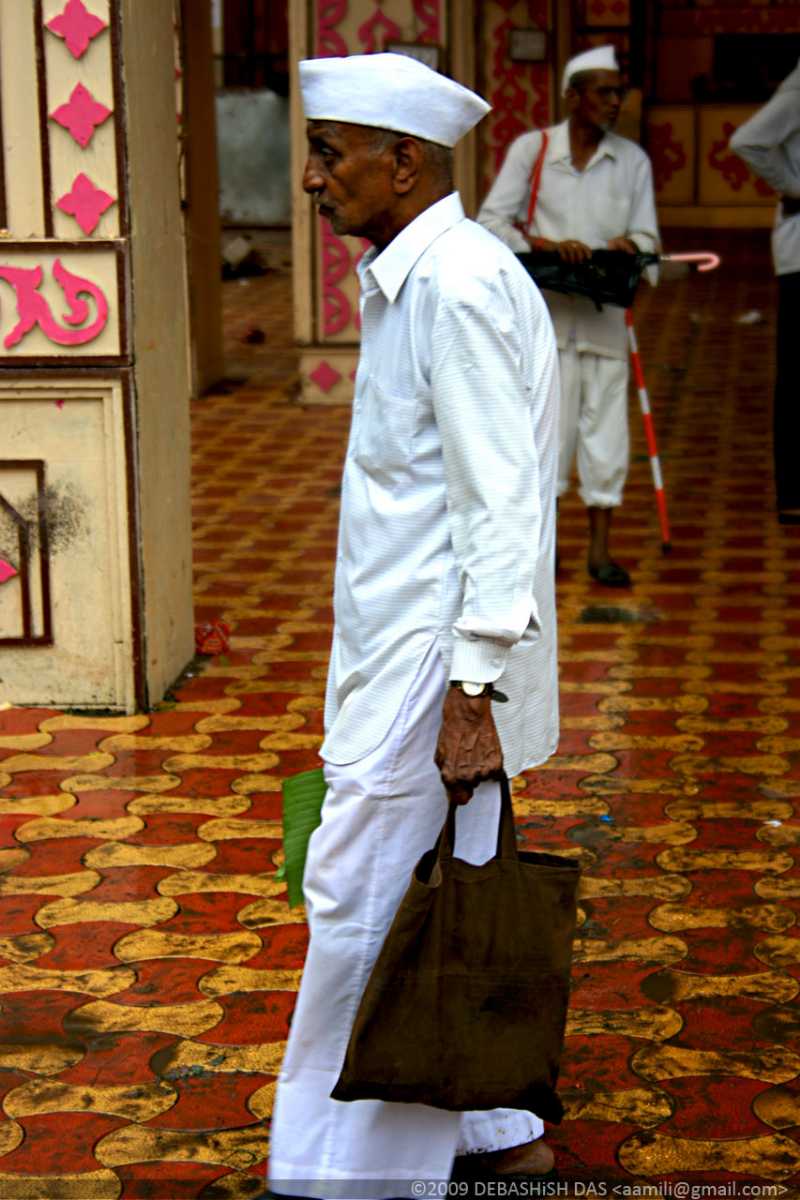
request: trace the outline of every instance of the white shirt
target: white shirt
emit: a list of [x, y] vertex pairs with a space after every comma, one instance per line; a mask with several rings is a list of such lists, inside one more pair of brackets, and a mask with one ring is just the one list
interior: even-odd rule
[[[797, 67], [782, 83], [771, 100], [735, 131], [729, 145], [754, 171], [781, 195], [800, 199], [800, 62]], [[777, 207], [772, 239], [773, 258], [777, 275], [800, 272], [800, 214], [784, 217], [780, 203]]]
[[373, 247], [360, 262], [362, 338], [350, 438], [345, 462], [334, 600], [335, 627], [326, 701], [326, 736], [321, 756], [336, 765], [359, 760], [383, 741], [432, 643], [438, 644], [450, 678], [497, 683], [510, 702], [492, 704], [508, 772], [514, 774], [547, 758], [557, 748], [558, 728], [554, 548], [558, 407], [557, 358], [551, 323], [540, 293], [513, 255], [465, 215], [455, 192], [426, 209], [379, 254]]
[[[611, 239], [624, 236], [632, 240], [642, 252], [659, 252], [659, 239], [650, 162], [645, 152], [632, 141], [610, 132], [603, 136], [588, 164], [580, 172], [572, 164], [568, 120], [548, 130], [549, 144], [545, 154], [538, 198], [528, 235], [555, 241], [578, 239], [593, 249], [605, 248]], [[518, 226], [526, 224], [531, 190], [531, 174], [543, 142], [540, 130], [519, 136], [511, 145], [502, 167], [478, 215], [478, 221], [502, 239], [516, 254], [531, 249]], [[619, 359], [627, 359], [628, 347], [623, 309], [607, 304], [599, 313], [591, 299], [545, 292], [561, 350], [573, 339], [579, 352], [588, 352]]]

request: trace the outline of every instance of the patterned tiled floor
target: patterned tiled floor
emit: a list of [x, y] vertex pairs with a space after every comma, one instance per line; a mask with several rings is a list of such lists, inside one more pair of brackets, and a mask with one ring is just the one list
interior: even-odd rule
[[[224, 617], [234, 628], [230, 654], [200, 664], [156, 713], [121, 719], [13, 709], [0, 714], [0, 956], [0, 1199], [252, 1197], [262, 1187], [273, 1089], [304, 952], [305, 925], [286, 908], [273, 875], [279, 842], [280, 778], [315, 764], [331, 617], [329, 601], [337, 514], [337, 482], [349, 413], [296, 407], [287, 272], [225, 287], [231, 375], [243, 381], [197, 402], [194, 415], [197, 620]], [[542, 770], [515, 782], [517, 815], [525, 842], [574, 854], [586, 868], [563, 1081], [569, 1119], [550, 1134], [563, 1179], [584, 1185], [658, 1180], [781, 1184], [791, 1195], [800, 1179], [800, 1018], [793, 1003], [800, 986], [796, 799], [800, 792], [800, 530], [778, 528], [771, 515], [766, 398], [771, 365], [772, 289], [763, 235], [725, 241], [726, 264], [716, 275], [669, 283], [639, 303], [639, 329], [660, 438], [673, 524], [673, 554], [663, 558], [638, 418], [631, 483], [616, 532], [615, 552], [636, 574], [632, 593], [603, 592], [584, 575], [584, 518], [574, 497], [562, 505], [560, 600], [563, 734], [559, 755]], [[740, 325], [736, 318], [755, 308], [767, 319]]]

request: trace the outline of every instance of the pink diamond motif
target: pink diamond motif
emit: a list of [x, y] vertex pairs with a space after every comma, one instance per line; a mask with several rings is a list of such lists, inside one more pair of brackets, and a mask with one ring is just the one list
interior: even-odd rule
[[96, 187], [85, 174], [80, 173], [74, 179], [71, 191], [62, 196], [57, 202], [57, 207], [62, 211], [74, 217], [85, 234], [93, 233], [103, 213], [117, 201], [106, 192]]
[[322, 360], [313, 371], [309, 373], [309, 378], [326, 394], [340, 381], [342, 377], [340, 373], [326, 361]]
[[51, 119], [67, 129], [75, 141], [84, 148], [89, 144], [97, 127], [111, 115], [112, 110], [96, 100], [84, 85], [79, 83], [73, 90], [68, 103], [61, 105], [50, 114]]
[[46, 23], [46, 27], [55, 35], [65, 40], [67, 47], [74, 58], [78, 59], [84, 54], [93, 39], [107, 27], [107, 23], [87, 10], [83, 0], [68, 0], [63, 12]]
[[15, 577], [18, 573], [17, 569], [11, 564], [0, 557], [0, 585]]

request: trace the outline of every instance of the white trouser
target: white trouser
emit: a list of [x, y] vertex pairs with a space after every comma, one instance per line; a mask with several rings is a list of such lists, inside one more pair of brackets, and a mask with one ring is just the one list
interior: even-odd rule
[[[383, 744], [357, 763], [324, 767], [328, 786], [321, 823], [311, 838], [304, 885], [311, 940], [276, 1096], [270, 1155], [270, 1188], [278, 1194], [328, 1197], [412, 1197], [411, 1180], [448, 1180], [456, 1152], [492, 1151], [528, 1142], [542, 1135], [543, 1123], [532, 1114], [510, 1109], [457, 1114], [421, 1105], [372, 1101], [338, 1102], [329, 1098], [342, 1064], [354, 1016], [370, 972], [419, 857], [433, 845], [446, 815], [446, 797], [433, 757], [447, 681], [438, 651], [433, 645]], [[499, 817], [499, 786], [494, 782], [481, 785], [457, 817], [456, 854], [478, 865], [495, 854]]]
[[581, 498], [586, 506], [606, 508], [620, 506], [629, 461], [628, 404], [628, 361], [578, 351], [573, 341], [559, 351], [561, 398], [559, 428], [560, 438], [558, 496], [569, 490], [572, 465], [576, 456]]

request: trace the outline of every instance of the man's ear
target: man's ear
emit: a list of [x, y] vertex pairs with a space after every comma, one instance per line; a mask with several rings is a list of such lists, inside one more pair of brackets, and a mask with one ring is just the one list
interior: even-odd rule
[[424, 159], [424, 152], [418, 140], [410, 136], [399, 138], [393, 148], [395, 160], [393, 182], [395, 193], [399, 195], [408, 194], [414, 187], [422, 170]]

